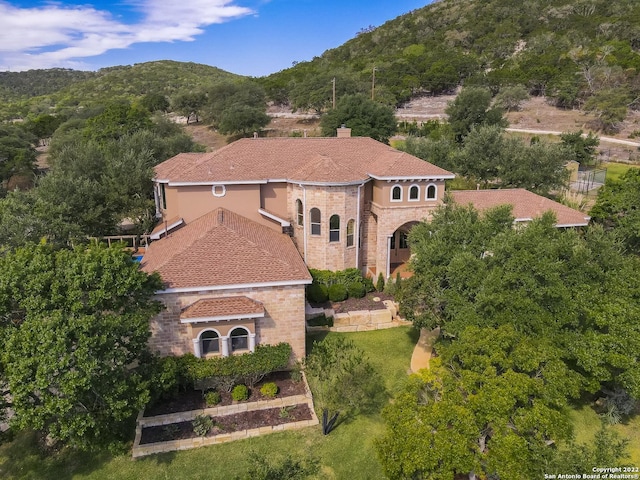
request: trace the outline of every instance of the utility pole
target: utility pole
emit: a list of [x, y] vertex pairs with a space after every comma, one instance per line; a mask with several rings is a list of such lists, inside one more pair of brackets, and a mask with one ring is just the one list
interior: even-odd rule
[[336, 79], [335, 76], [332, 80], [332, 106], [334, 110], [336, 107]]

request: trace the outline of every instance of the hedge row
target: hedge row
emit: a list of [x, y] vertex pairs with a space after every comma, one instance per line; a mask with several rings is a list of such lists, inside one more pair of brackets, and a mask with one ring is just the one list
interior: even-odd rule
[[237, 384], [245, 384], [253, 388], [265, 375], [287, 367], [292, 351], [291, 346], [287, 343], [282, 343], [275, 345], [258, 345], [253, 353], [223, 357], [217, 357], [206, 359], [198, 358], [191, 354], [184, 355], [180, 357], [166, 357], [158, 359], [153, 378], [154, 398], [170, 397], [177, 394], [179, 390], [192, 386], [196, 389], [204, 391], [208, 390], [229, 391]]
[[334, 302], [343, 301], [349, 297], [360, 298], [364, 297], [366, 293], [374, 290], [373, 283], [369, 278], [363, 277], [361, 271], [355, 268], [350, 268], [345, 270], [335, 272], [328, 270], [323, 270], [309, 269], [314, 281], [306, 289], [307, 298], [310, 302], [315, 304], [324, 303], [328, 299]]

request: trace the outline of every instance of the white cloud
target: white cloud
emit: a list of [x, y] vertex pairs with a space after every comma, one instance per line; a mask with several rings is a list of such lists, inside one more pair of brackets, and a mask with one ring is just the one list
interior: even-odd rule
[[32, 8], [20, 8], [0, 0], [0, 69], [16, 71], [37, 68], [63, 67], [78, 68], [84, 58], [99, 55], [113, 49], [123, 49], [140, 42], [192, 41], [198, 35], [204, 32], [204, 28], [210, 25], [227, 21], [254, 13], [251, 9], [234, 5], [232, 0], [141, 0], [132, 4], [141, 14], [141, 20], [136, 23], [124, 23], [116, 19], [110, 12], [86, 6], [66, 6], [59, 4], [50, 4]]

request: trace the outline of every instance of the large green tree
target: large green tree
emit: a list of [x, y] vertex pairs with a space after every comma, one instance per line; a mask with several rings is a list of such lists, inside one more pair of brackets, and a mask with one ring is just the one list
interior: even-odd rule
[[147, 342], [150, 336], [149, 321], [161, 308], [153, 298], [155, 291], [162, 287], [158, 275], [149, 276], [141, 271], [128, 252], [120, 248], [108, 248], [96, 245], [68, 250], [56, 250], [44, 243], [38, 245], [32, 244], [5, 253], [0, 259], [0, 324], [2, 348], [1, 365], [11, 393], [11, 406], [15, 413], [12, 421], [17, 427], [41, 430], [56, 439], [81, 448], [90, 448], [126, 437], [130, 422], [149, 399], [149, 385], [145, 370], [150, 360]]
[[346, 95], [339, 100], [335, 109], [328, 112], [321, 119], [322, 136], [335, 136], [338, 128], [343, 125], [352, 129], [352, 135], [370, 137], [387, 144], [389, 139], [396, 131], [397, 125], [393, 109], [387, 106], [373, 101], [360, 93], [355, 95]]
[[628, 251], [637, 255], [640, 254], [640, 169], [631, 168], [616, 181], [609, 181], [599, 190], [597, 200], [590, 213], [594, 220], [606, 228], [614, 231], [617, 236], [623, 241], [625, 246]]
[[403, 288], [401, 307], [417, 326], [441, 327], [445, 335], [456, 338], [469, 326], [497, 327], [510, 324], [533, 339], [548, 338], [561, 353], [562, 358], [581, 378], [583, 389], [594, 393], [605, 386], [619, 385], [635, 398], [640, 398], [640, 309], [638, 301], [640, 278], [640, 260], [633, 256], [624, 255], [615, 239], [598, 227], [592, 227], [583, 235], [576, 231], [555, 228], [553, 216], [549, 213], [521, 228], [511, 228], [508, 215], [502, 208], [480, 216], [472, 208], [448, 205], [435, 213], [432, 221], [413, 227], [410, 237], [413, 255], [412, 266], [415, 273]]
[[544, 340], [533, 341], [509, 324], [497, 328], [471, 327], [464, 330], [456, 341], [438, 348], [439, 358], [433, 359], [428, 371], [422, 371], [385, 410], [387, 432], [378, 444], [379, 457], [389, 478], [453, 479], [457, 474], [468, 474], [470, 478], [494, 476], [498, 478], [527, 480], [541, 475], [545, 468], [542, 460], [554, 456], [550, 444], [570, 438], [571, 427], [564, 411], [568, 397], [578, 395], [579, 380], [559, 358], [557, 349]]
[[491, 102], [491, 94], [489, 90], [478, 87], [467, 87], [462, 89], [453, 101], [449, 103], [445, 111], [448, 116], [448, 120], [451, 125], [454, 134], [457, 141], [461, 142], [466, 135], [475, 127], [486, 125], [496, 125], [502, 127], [506, 127], [507, 123], [503, 116], [503, 110], [498, 107], [492, 107]]

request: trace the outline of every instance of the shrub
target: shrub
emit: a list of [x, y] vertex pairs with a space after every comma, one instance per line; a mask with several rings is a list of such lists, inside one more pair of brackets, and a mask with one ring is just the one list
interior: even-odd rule
[[348, 293], [349, 297], [357, 298], [361, 298], [365, 296], [366, 292], [366, 288], [363, 282], [357, 281], [358, 282], [353, 282], [348, 285]]
[[267, 382], [269, 383], [265, 383], [261, 388], [260, 391], [263, 396], [272, 398], [275, 397], [278, 392], [278, 388], [276, 384], [273, 382]]
[[311, 319], [307, 320], [307, 324], [310, 326], [325, 326], [332, 327], [333, 325], [333, 319], [332, 315], [327, 317], [324, 313], [320, 315]]
[[300, 362], [297, 362], [293, 369], [291, 370], [290, 375], [291, 380], [297, 383], [297, 382], [301, 382], [303, 378], [302, 371], [302, 366]]
[[377, 279], [376, 286], [376, 290], [379, 292], [384, 292], [385, 282], [382, 272], [380, 272]]
[[216, 405], [220, 403], [222, 399], [220, 393], [216, 391], [209, 391], [205, 393], [204, 398], [207, 407], [211, 407]]
[[333, 302], [339, 302], [345, 300], [348, 296], [348, 292], [346, 286], [342, 284], [335, 284], [330, 286], [328, 292], [329, 296], [329, 300]]
[[232, 399], [235, 401], [243, 401], [248, 399], [249, 395], [249, 391], [247, 386], [245, 385], [239, 384], [241, 385], [236, 385], [233, 389], [231, 393]]
[[193, 431], [196, 435], [201, 436], [206, 436], [213, 426], [213, 420], [207, 415], [198, 415], [192, 422]]
[[244, 383], [252, 387], [267, 374], [284, 368], [288, 365], [291, 354], [291, 346], [285, 342], [275, 345], [258, 345], [253, 353], [206, 359], [197, 359], [189, 365], [188, 374], [196, 389], [203, 390], [215, 389], [219, 391], [230, 392], [234, 385]]
[[374, 291], [375, 289], [373, 282], [374, 281], [370, 278], [372, 277], [366, 276], [368, 277], [364, 277], [362, 281], [365, 287], [367, 293]]
[[180, 357], [169, 356], [167, 357], [156, 358], [152, 365], [151, 377], [153, 379], [151, 383], [152, 387], [151, 395], [153, 400], [161, 398], [171, 398], [176, 396], [178, 392], [186, 389], [190, 384], [189, 370], [191, 365], [199, 360], [192, 354], [188, 354]]
[[315, 281], [307, 287], [307, 299], [312, 303], [316, 304], [320, 304], [326, 302], [328, 298], [328, 291], [327, 287], [323, 284], [317, 283]]

